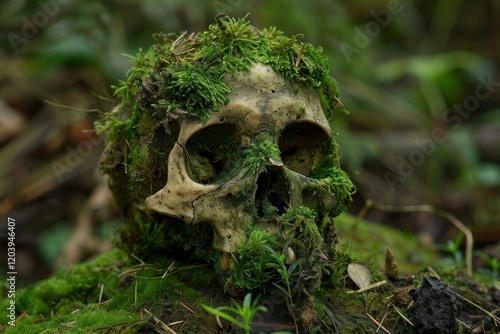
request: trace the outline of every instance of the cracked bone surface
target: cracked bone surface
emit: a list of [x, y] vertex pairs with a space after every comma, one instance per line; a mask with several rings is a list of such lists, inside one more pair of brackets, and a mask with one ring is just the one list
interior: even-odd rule
[[[236, 243], [243, 242], [249, 227], [259, 227], [277, 235], [279, 231], [279, 216], [289, 208], [304, 205], [313, 209], [327, 211], [333, 210], [338, 203], [335, 194], [329, 191], [316, 192], [310, 189], [319, 181], [309, 177], [312, 168], [325, 157], [320, 145], [331, 140], [331, 129], [322, 109], [317, 91], [296, 84], [292, 85], [269, 66], [257, 63], [247, 72], [226, 75], [224, 80], [231, 90], [228, 96], [229, 102], [212, 115], [203, 125], [197, 117], [189, 117], [182, 120], [179, 137], [168, 157], [168, 181], [164, 188], [146, 199], [146, 207], [161, 214], [182, 220], [188, 224], [209, 223], [214, 229], [213, 247], [224, 252], [234, 252]], [[279, 156], [272, 156], [266, 148], [277, 147], [280, 152]]]

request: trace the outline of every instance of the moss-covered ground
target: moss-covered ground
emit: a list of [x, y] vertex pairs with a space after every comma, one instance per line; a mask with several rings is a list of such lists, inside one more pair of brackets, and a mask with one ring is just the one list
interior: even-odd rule
[[[8, 327], [8, 317], [0, 318], [0, 328], [7, 333], [223, 333], [236, 332], [229, 322], [222, 320], [221, 327], [214, 317], [203, 309], [202, 304], [214, 306], [231, 305], [230, 297], [226, 295], [211, 265], [199, 263], [179, 263], [166, 254], [146, 261], [128, 255], [122, 250], [116, 249], [93, 260], [77, 265], [70, 270], [61, 269], [52, 276], [16, 293], [16, 326]], [[354, 229], [354, 217], [345, 213], [339, 217], [336, 223], [341, 239], [337, 255], [328, 266], [329, 273], [324, 275], [321, 289], [315, 292], [315, 310], [318, 320], [310, 328], [311, 332], [321, 333], [327, 328], [337, 328], [338, 333], [375, 333], [378, 326], [376, 320], [392, 333], [404, 332], [417, 333], [403, 316], [411, 318], [408, 312], [409, 289], [417, 286], [431, 265], [456, 291], [486, 308], [490, 305], [494, 289], [492, 280], [488, 285], [466, 277], [459, 268], [442, 268], [437, 265], [439, 258], [433, 250], [420, 244], [416, 238], [387, 227], [361, 221]], [[347, 266], [352, 263], [365, 264], [371, 271], [371, 283], [387, 282], [361, 293], [353, 292], [358, 289], [347, 273]], [[386, 248], [391, 248], [398, 265], [399, 277], [389, 277], [385, 270]], [[466, 313], [481, 316], [477, 309], [469, 307]], [[9, 299], [5, 298], [0, 304], [2, 311], [8, 307]], [[485, 326], [485, 333], [494, 333], [492, 327]], [[272, 311], [266, 318], [268, 322], [273, 323]], [[462, 328], [467, 328], [466, 320], [462, 319]], [[274, 298], [274, 302], [277, 306], [280, 302]]]

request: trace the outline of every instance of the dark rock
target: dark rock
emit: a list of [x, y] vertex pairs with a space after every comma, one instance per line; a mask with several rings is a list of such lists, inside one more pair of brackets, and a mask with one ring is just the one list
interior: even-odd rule
[[458, 328], [456, 318], [460, 312], [461, 303], [457, 300], [456, 296], [443, 281], [435, 277], [425, 276], [417, 289], [410, 292], [414, 302], [409, 311], [414, 325], [415, 333], [430, 334], [453, 334], [458, 332]]

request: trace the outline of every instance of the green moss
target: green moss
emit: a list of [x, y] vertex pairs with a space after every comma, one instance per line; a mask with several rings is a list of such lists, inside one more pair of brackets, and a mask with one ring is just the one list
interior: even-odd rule
[[255, 229], [248, 233], [247, 239], [235, 246], [236, 250], [231, 255], [231, 271], [228, 278], [225, 283], [225, 290], [236, 289], [241, 289], [252, 290], [257, 289], [264, 290], [270, 286], [272, 279], [275, 274], [274, 271], [269, 269], [268, 265], [271, 260], [271, 256], [269, 252], [265, 247], [277, 248], [280, 244], [274, 235], [263, 230]]
[[[329, 142], [325, 143], [323, 150], [326, 154], [325, 158], [316, 165], [311, 171], [310, 177], [319, 179], [323, 187], [329, 192], [335, 193], [337, 200], [337, 205], [334, 212], [328, 213], [335, 217], [347, 210], [347, 206], [352, 200], [352, 195], [357, 191], [349, 176], [346, 172], [339, 167], [338, 145], [333, 139]], [[323, 189], [311, 189], [320, 192], [325, 190]]]
[[[317, 88], [329, 100], [325, 111], [329, 116], [333, 115], [339, 104], [339, 87], [329, 75], [329, 67], [328, 58], [322, 54], [322, 50], [307, 43], [300, 43], [301, 35], [287, 37], [274, 27], [260, 31], [251, 25], [247, 20], [247, 16], [239, 19], [223, 15], [202, 34], [155, 34], [156, 44], [145, 53], [141, 50], [133, 59], [133, 65], [127, 74], [127, 78], [114, 87], [115, 95], [120, 101], [118, 110], [129, 109], [136, 115], [152, 108], [165, 112], [171, 112], [177, 108], [198, 116], [203, 120], [212, 112], [217, 111], [227, 100], [226, 96], [230, 89], [222, 82], [226, 73], [236, 73], [249, 70], [253, 63], [258, 62], [269, 65], [286, 79], [293, 83], [301, 83], [309, 87]], [[115, 139], [121, 124], [125, 123], [114, 120], [106, 125], [98, 128], [100, 132], [112, 133], [111, 138]], [[129, 126], [137, 121], [139, 117], [133, 117], [126, 121]], [[126, 130], [133, 130], [127, 125]]]
[[281, 160], [281, 153], [278, 146], [268, 139], [270, 135], [266, 133], [259, 133], [255, 138], [255, 143], [250, 144], [250, 146], [244, 151], [245, 159], [242, 166], [245, 166], [245, 175], [250, 174], [248, 173], [254, 174], [260, 172], [264, 166], [271, 163], [270, 159], [272, 159], [274, 163], [279, 163]]
[[[211, 266], [205, 265], [187, 265], [159, 254], [156, 260], [146, 263], [128, 257], [124, 251], [115, 250], [67, 271], [60, 271], [50, 278], [17, 293], [18, 316], [26, 310], [25, 316], [14, 327], [2, 328], [8, 322], [7, 318], [0, 319], [0, 329], [7, 333], [133, 333], [160, 332], [165, 329], [154, 320], [153, 316], [165, 324], [183, 321], [170, 326], [176, 333], [230, 333], [232, 328], [224, 321], [220, 330], [214, 317], [203, 310], [201, 304], [218, 306], [229, 305], [232, 301], [221, 293], [221, 288]], [[427, 258], [432, 252], [404, 234], [388, 227], [362, 221], [353, 230], [353, 217], [344, 213], [337, 221], [340, 233], [349, 240], [350, 246], [342, 245], [343, 249], [325, 265], [329, 270], [345, 271], [337, 280], [324, 279], [321, 289], [313, 292], [314, 302], [311, 307], [318, 315], [309, 329], [310, 333], [375, 333], [378, 326], [368, 318], [367, 313], [380, 322], [393, 333], [415, 331], [397, 312], [393, 305], [393, 287], [390, 283], [361, 293], [347, 293], [356, 288], [345, 272], [348, 263], [369, 260], [373, 282], [387, 279], [382, 272], [386, 247], [393, 248], [401, 272], [413, 267], [424, 268], [428, 263], [437, 263], [435, 254], [425, 262], [409, 263], [413, 251], [421, 252], [420, 257]], [[246, 259], [260, 257], [264, 264], [267, 254], [261, 251], [264, 244], [270, 245], [274, 249], [279, 249], [282, 242], [263, 230], [249, 231], [247, 242], [238, 246], [241, 253], [239, 267], [241, 275], [253, 274], [254, 269], [242, 267], [254, 265]], [[455, 268], [444, 268], [434, 267], [453, 289], [458, 291], [471, 300], [476, 300], [483, 287], [475, 287], [472, 281]], [[288, 219], [309, 222], [315, 217], [315, 213], [306, 208], [286, 213]], [[267, 282], [277, 282], [278, 277], [264, 270]], [[409, 317], [405, 306], [395, 304], [399, 311]], [[1, 309], [6, 309], [8, 301], [4, 300], [0, 302]], [[496, 333], [491, 323], [485, 332]], [[38, 311], [50, 310], [42, 318]], [[334, 332], [332, 320], [338, 330]], [[371, 249], [382, 249], [382, 253]], [[491, 311], [494, 307], [484, 306]], [[410, 282], [400, 280], [399, 284]], [[100, 299], [101, 285], [103, 293]]]
[[[52, 277], [16, 293], [16, 310], [18, 315], [26, 311], [25, 319], [16, 329], [23, 333], [22, 327], [31, 328], [30, 322], [37, 318], [49, 318], [54, 314], [58, 316], [52, 323], [59, 323], [73, 312], [82, 308], [86, 304], [90, 304], [99, 302], [100, 289], [101, 285], [106, 292], [111, 287], [116, 286], [118, 281], [118, 267], [128, 262], [126, 254], [119, 250], [115, 250], [86, 263], [78, 265], [69, 270], [61, 269]], [[9, 300], [5, 300], [0, 303], [2, 308], [6, 307]], [[108, 299], [109, 295], [103, 294], [103, 301]], [[5, 319], [1, 319], [0, 323], [4, 323]], [[63, 324], [56, 328], [64, 328]], [[29, 332], [37, 332], [35, 329]]]
[[69, 313], [75, 309], [73, 304], [77, 302], [97, 302], [99, 293], [99, 285], [115, 284], [117, 282], [108, 274], [115, 271], [115, 265], [126, 260], [126, 256], [118, 250], [102, 256], [90, 262], [76, 266], [68, 271], [64, 269], [59, 270], [52, 278], [43, 281], [35, 286], [31, 286], [17, 294], [16, 299], [17, 311], [21, 313], [28, 310], [31, 314], [37, 315], [50, 316], [51, 312]]
[[306, 257], [316, 248], [323, 249], [323, 239], [318, 229], [317, 222], [318, 217], [315, 211], [304, 206], [301, 206], [297, 208], [290, 208], [281, 216], [282, 228], [282, 235], [286, 242], [298, 252], [300, 257]]
[[128, 330], [127, 333], [136, 333], [135, 328], [142, 327], [134, 324], [140, 324], [140, 316], [124, 310], [103, 311], [97, 304], [85, 305], [79, 304], [80, 309], [73, 314], [65, 316], [57, 316], [51, 319], [47, 318], [44, 322], [39, 318], [37, 322], [33, 323], [26, 320], [19, 323], [14, 327], [9, 327], [5, 332], [10, 334], [23, 333], [21, 334], [32, 333], [70, 333], [83, 334], [99, 332], [114, 331], [121, 331]]
[[335, 223], [340, 239], [338, 254], [349, 252], [353, 256], [356, 261], [367, 262], [370, 266], [381, 270], [385, 265], [385, 256], [387, 248], [390, 248], [394, 253], [398, 268], [399, 273], [410, 272], [416, 272], [427, 266], [436, 264], [438, 260], [438, 255], [436, 251], [430, 247], [424, 245], [413, 235], [399, 231], [384, 225], [363, 221], [356, 223], [355, 216], [345, 213], [335, 218]]
[[[178, 325], [175, 329], [178, 333], [213, 333], [217, 331], [217, 324], [201, 307], [202, 303], [222, 304], [229, 300], [220, 293], [220, 286], [213, 290], [213, 284], [217, 281], [211, 269], [206, 266], [185, 266], [161, 257], [155, 263], [149, 264], [141, 262], [137, 265], [132, 265], [136, 260], [129, 258], [122, 250], [115, 250], [92, 261], [78, 265], [66, 272], [62, 270], [50, 278], [39, 282], [16, 294], [16, 306], [17, 316], [24, 312], [25, 314], [15, 327], [8, 327], [6, 333], [73, 333], [116, 332], [139, 333], [161, 327], [151, 320], [153, 315], [165, 323], [183, 320], [182, 325]], [[0, 318], [0, 329], [10, 320]], [[7, 307], [9, 300], [0, 301], [3, 309]]]

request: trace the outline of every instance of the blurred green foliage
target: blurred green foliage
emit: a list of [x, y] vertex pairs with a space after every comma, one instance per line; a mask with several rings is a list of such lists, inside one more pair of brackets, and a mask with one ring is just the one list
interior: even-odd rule
[[[499, 81], [500, 5], [494, 0], [474, 2], [442, 0], [432, 2], [387, 0], [367, 1], [254, 1], [230, 0], [212, 1], [180, 0], [158, 1], [64, 1], [60, 0], [22, 1], [7, 0], [0, 5], [1, 57], [3, 64], [11, 64], [34, 82], [39, 82], [59, 71], [91, 70], [97, 80], [103, 80], [108, 87], [123, 79], [131, 64], [123, 54], [135, 55], [139, 48], [148, 49], [153, 42], [152, 34], [157, 32], [202, 31], [213, 21], [217, 13], [230, 9], [233, 16], [240, 17], [250, 13], [249, 20], [257, 27], [276, 26], [287, 35], [304, 34], [304, 41], [322, 47], [330, 60], [331, 73], [339, 82], [343, 101], [351, 116], [339, 116], [334, 130], [340, 134], [336, 138], [341, 148], [342, 168], [350, 172], [360, 172], [354, 179], [358, 190], [357, 201], [350, 209], [356, 211], [363, 199], [377, 197], [380, 201], [404, 204], [423, 202], [437, 205], [456, 213], [469, 225], [496, 225], [500, 216], [500, 155], [500, 96], [494, 83], [487, 98], [479, 99], [467, 116], [458, 113], [453, 106], [468, 103], [477, 94], [476, 89], [484, 80]], [[443, 141], [429, 147], [429, 155], [415, 143], [432, 140], [434, 129], [444, 130]], [[412, 152], [414, 158], [422, 157], [407, 176], [398, 172], [402, 160], [410, 161]], [[93, 92], [91, 87], [88, 94], [111, 97], [111, 89]], [[397, 178], [388, 180], [388, 171]]]

